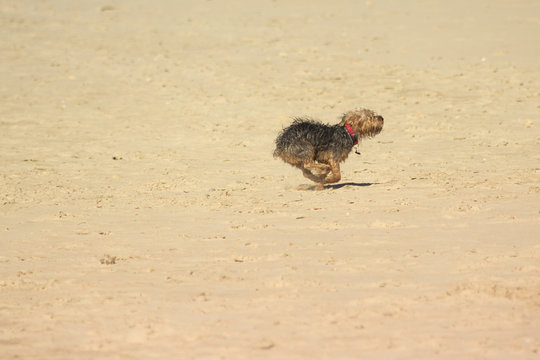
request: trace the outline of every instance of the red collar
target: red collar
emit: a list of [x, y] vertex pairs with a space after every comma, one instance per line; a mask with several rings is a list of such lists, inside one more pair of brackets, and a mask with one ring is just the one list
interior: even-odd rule
[[350, 136], [352, 141], [353, 141], [353, 146], [358, 144], [358, 138], [355, 134], [352, 128], [349, 124], [345, 124], [344, 126]]

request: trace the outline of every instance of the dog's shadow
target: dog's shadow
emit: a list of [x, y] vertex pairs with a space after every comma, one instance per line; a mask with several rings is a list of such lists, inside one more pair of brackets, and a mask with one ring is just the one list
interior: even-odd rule
[[[329, 185], [325, 185], [323, 189], [330, 189], [335, 190], [340, 189], [346, 187], [365, 187], [374, 185], [379, 183], [362, 183], [348, 182], [346, 183], [342, 183]], [[307, 185], [302, 185], [298, 187], [298, 190], [321, 190], [315, 185], [309, 185], [305, 184]]]
[[348, 182], [346, 183], [335, 184], [329, 185], [325, 185], [325, 189], [331, 189], [335, 190], [340, 189], [344, 187], [366, 187], [371, 186], [377, 184], [375, 183], [360, 183], [352, 182]]

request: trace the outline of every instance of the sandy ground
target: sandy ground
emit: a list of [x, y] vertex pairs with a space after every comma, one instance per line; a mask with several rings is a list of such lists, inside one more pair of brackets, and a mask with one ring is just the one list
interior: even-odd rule
[[[532, 0], [512, 1], [171, 1], [28, 1], [0, 0], [0, 358], [10, 359], [540, 359], [540, 2]], [[379, 136], [361, 143], [361, 156], [352, 154], [342, 166], [342, 182], [323, 191], [309, 191], [301, 172], [271, 157], [275, 135], [296, 116], [308, 115], [326, 122], [336, 122], [340, 114], [355, 107], [370, 107], [385, 117], [385, 128]]]

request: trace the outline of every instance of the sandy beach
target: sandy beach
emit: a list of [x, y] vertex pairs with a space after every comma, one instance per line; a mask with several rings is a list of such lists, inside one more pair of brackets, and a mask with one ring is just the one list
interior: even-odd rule
[[[540, 19], [540, 2], [532, 0], [424, 1], [307, 1], [173, 0], [34, 1], [0, 0], [0, 301], [0, 359], [532, 359], [540, 359]], [[342, 113], [363, 106], [385, 116], [383, 133], [360, 144], [361, 155], [351, 154], [342, 167], [342, 181], [316, 192], [298, 170], [272, 157], [276, 135], [297, 116], [309, 116], [327, 123], [337, 123]]]

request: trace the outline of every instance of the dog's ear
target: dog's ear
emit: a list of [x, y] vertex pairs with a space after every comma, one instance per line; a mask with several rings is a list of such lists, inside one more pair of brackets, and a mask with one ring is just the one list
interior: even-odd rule
[[341, 120], [339, 124], [340, 126], [344, 126], [347, 122], [348, 119], [350, 115], [350, 111], [348, 112], [343, 114], [341, 118]]
[[343, 126], [346, 124], [353, 125], [354, 122], [358, 119], [359, 119], [360, 115], [359, 111], [353, 110], [352, 110], [343, 114], [340, 122], [339, 125]]

